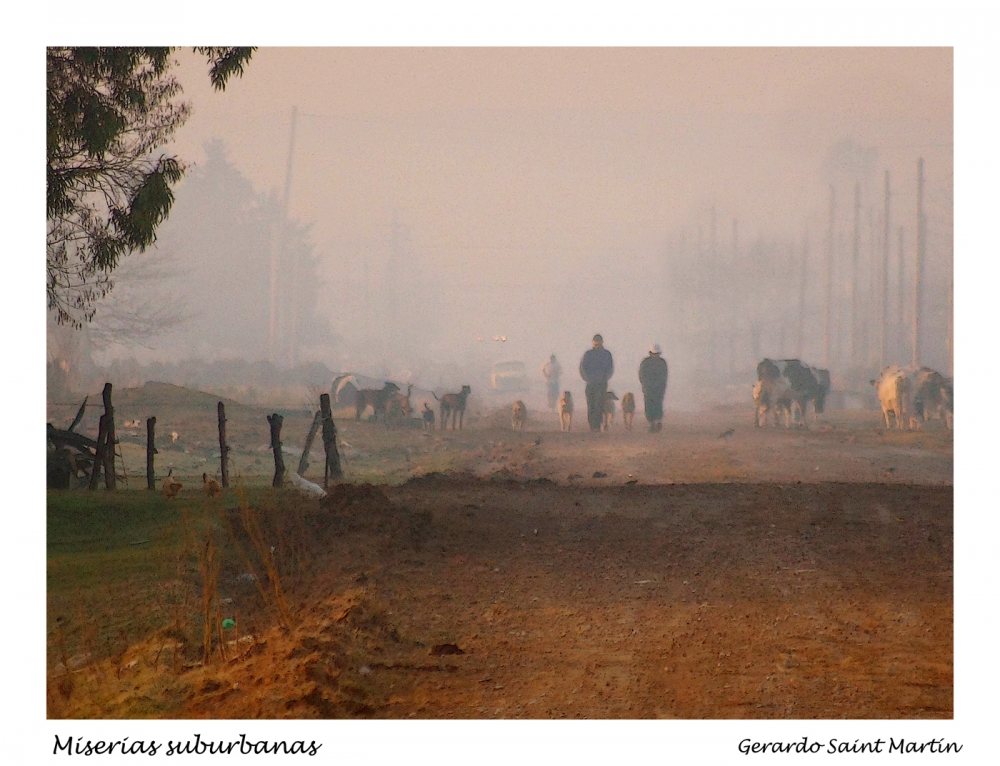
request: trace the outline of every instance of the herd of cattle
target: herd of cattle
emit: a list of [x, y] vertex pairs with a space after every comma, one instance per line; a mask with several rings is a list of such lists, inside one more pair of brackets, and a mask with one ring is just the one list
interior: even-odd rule
[[[794, 423], [805, 426], [807, 405], [812, 401], [814, 417], [823, 412], [826, 399], [830, 392], [830, 371], [808, 366], [796, 359], [784, 360], [764, 359], [757, 367], [757, 381], [753, 388], [755, 426], [763, 426], [771, 416], [775, 427], [783, 414], [787, 428]], [[892, 428], [894, 419], [896, 429], [919, 427], [919, 423], [934, 418], [944, 420], [947, 428], [951, 430], [953, 422], [953, 382], [929, 367], [902, 367], [894, 365], [884, 369], [878, 379], [869, 382], [875, 387], [887, 428]]]
[[[786, 427], [807, 425], [807, 409], [811, 402], [814, 419], [823, 412], [831, 389], [830, 371], [809, 366], [796, 359], [773, 360], [765, 359], [757, 365], [757, 380], [753, 387], [754, 426], [764, 426], [770, 421], [776, 427], [783, 416]], [[878, 379], [869, 382], [875, 387], [887, 428], [917, 428], [921, 422], [934, 418], [943, 420], [949, 430], [953, 424], [953, 383], [950, 379], [927, 367], [902, 367], [895, 365], [884, 369]], [[358, 388], [354, 400], [356, 420], [371, 406], [374, 420], [389, 424], [407, 422], [415, 411], [411, 403], [412, 383], [404, 394], [396, 383], [386, 382], [381, 389]], [[446, 428], [450, 419], [452, 429], [463, 427], [465, 410], [471, 387], [465, 384], [457, 393], [432, 394], [439, 404], [441, 429]], [[561, 430], [571, 430], [573, 406], [571, 393], [567, 391], [559, 398], [558, 409]], [[523, 401], [519, 400], [512, 405], [511, 425], [514, 430], [522, 430], [527, 420], [527, 409]], [[628, 391], [620, 400], [626, 430], [630, 430], [635, 410], [635, 396]], [[610, 430], [615, 413], [616, 394], [608, 390], [602, 420], [602, 430]], [[419, 415], [424, 430], [435, 429], [436, 414], [426, 400]]]

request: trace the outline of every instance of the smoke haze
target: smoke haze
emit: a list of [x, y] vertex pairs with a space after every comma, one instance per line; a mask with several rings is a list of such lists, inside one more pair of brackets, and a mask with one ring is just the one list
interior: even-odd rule
[[[831, 369], [841, 388], [855, 388], [886, 363], [911, 362], [918, 160], [924, 158], [925, 238], [919, 362], [951, 373], [953, 67], [951, 49], [501, 48], [490, 49], [262, 48], [224, 94], [211, 91], [199, 57], [180, 51], [178, 75], [195, 112], [170, 149], [194, 166], [176, 190], [177, 202], [150, 257], [169, 258], [178, 268], [158, 286], [185, 322], [143, 344], [109, 344], [101, 359], [127, 355], [145, 361], [189, 358], [269, 360], [279, 367], [318, 361], [335, 371], [356, 371], [453, 389], [467, 381], [482, 386], [493, 362], [520, 359], [540, 387], [539, 366], [555, 352], [568, 382], [583, 390], [575, 369], [594, 332], [601, 332], [616, 361], [615, 389], [636, 389], [638, 364], [651, 343], [661, 343], [672, 370], [666, 405], [747, 397], [746, 373], [761, 357], [798, 357]], [[889, 250], [885, 251], [885, 171], [890, 175]], [[833, 301], [826, 324], [826, 284], [829, 268]], [[882, 288], [889, 298], [883, 349]], [[272, 288], [271, 257], [279, 273]]]

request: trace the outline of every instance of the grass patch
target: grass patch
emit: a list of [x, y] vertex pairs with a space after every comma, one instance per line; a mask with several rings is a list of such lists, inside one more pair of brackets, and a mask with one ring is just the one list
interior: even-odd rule
[[[129, 645], [162, 628], [190, 618], [197, 593], [197, 544], [208, 530], [215, 530], [220, 540], [226, 542], [226, 514], [236, 512], [240, 499], [231, 490], [222, 498], [213, 499], [196, 492], [168, 501], [158, 492], [133, 490], [112, 492], [50, 491], [47, 497], [47, 624], [49, 668], [72, 659], [75, 665], [112, 656]], [[277, 493], [269, 487], [256, 487], [243, 490], [248, 503], [265, 508], [277, 508]]]

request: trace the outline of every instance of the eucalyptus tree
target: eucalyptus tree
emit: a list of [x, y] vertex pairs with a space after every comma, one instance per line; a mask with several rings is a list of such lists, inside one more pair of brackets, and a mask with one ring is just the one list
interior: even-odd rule
[[[80, 327], [94, 318], [94, 302], [111, 291], [114, 271], [124, 256], [143, 251], [156, 241], [157, 228], [168, 215], [174, 198], [172, 188], [184, 175], [185, 165], [179, 158], [158, 151], [190, 115], [190, 104], [176, 100], [182, 89], [173, 74], [175, 47], [52, 47], [47, 49], [47, 302], [58, 323]], [[194, 49], [208, 59], [210, 80], [217, 90], [224, 90], [229, 77], [241, 75], [255, 48], [246, 47], [202, 47]]]

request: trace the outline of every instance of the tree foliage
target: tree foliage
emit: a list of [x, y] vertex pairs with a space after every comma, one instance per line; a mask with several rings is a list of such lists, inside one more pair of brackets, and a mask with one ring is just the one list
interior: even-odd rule
[[[186, 166], [177, 158], [156, 152], [189, 117], [190, 105], [173, 100], [182, 89], [170, 72], [175, 48], [55, 47], [47, 49], [47, 301], [58, 323], [79, 327], [94, 316], [94, 302], [112, 289], [112, 273], [124, 256], [145, 249], [155, 242], [157, 227], [167, 216], [173, 202], [172, 186], [181, 179]], [[203, 47], [194, 49], [208, 59], [210, 80], [217, 90], [223, 90], [230, 76], [242, 74], [254, 48]]]

